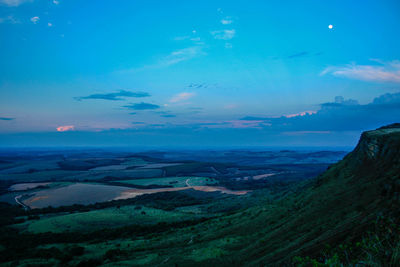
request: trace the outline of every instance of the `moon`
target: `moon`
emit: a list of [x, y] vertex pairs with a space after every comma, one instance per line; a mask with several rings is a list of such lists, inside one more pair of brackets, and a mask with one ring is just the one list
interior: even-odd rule
[[331, 23], [328, 27], [329, 29], [333, 29], [333, 25]]

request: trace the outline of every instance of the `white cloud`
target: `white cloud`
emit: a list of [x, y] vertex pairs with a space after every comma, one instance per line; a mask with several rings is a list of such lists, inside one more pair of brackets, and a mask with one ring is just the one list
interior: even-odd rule
[[181, 93], [180, 93], [172, 97], [170, 100], [171, 103], [175, 103], [184, 101], [189, 99], [195, 96], [196, 94], [192, 92], [183, 92]]
[[221, 20], [221, 24], [226, 25], [232, 24], [233, 22], [234, 21], [228, 18], [223, 19]]
[[197, 31], [196, 30], [192, 30], [191, 35], [185, 35], [174, 37], [173, 40], [178, 41], [189, 40], [194, 42], [198, 42], [200, 41], [200, 37], [196, 36], [197, 35]]
[[0, 19], [0, 23], [6, 23], [15, 24], [22, 23], [12, 15], [9, 15], [9, 16], [1, 18]]
[[53, 25], [53, 24], [49, 22], [47, 25], [49, 26], [47, 27], [52, 27]]
[[39, 22], [40, 18], [37, 16], [32, 17], [30, 20], [33, 22], [31, 23], [37, 24]]
[[168, 66], [176, 64], [183, 61], [189, 60], [200, 55], [204, 55], [205, 53], [203, 51], [201, 46], [192, 46], [194, 47], [189, 47], [182, 49], [174, 51], [167, 56], [165, 57], [161, 60], [160, 61], [158, 65], [161, 66]]
[[177, 50], [173, 51], [169, 55], [163, 56], [157, 61], [152, 64], [142, 66], [142, 67], [127, 69], [123, 69], [115, 71], [114, 73], [117, 74], [135, 73], [140, 72], [147, 70], [163, 68], [171, 66], [177, 64], [181, 62], [190, 60], [203, 55], [207, 55], [207, 53], [203, 51], [204, 46], [199, 43], [197, 45]]
[[6, 5], [11, 7], [15, 7], [27, 2], [31, 2], [34, 0], [0, 0], [0, 4], [2, 5]]
[[388, 62], [384, 62], [376, 59], [371, 59], [381, 65], [364, 65], [350, 64], [343, 66], [331, 66], [324, 69], [321, 73], [321, 75], [331, 74], [335, 76], [358, 80], [366, 81], [381, 82], [391, 82], [400, 83], [400, 61], [396, 60]]
[[233, 38], [235, 38], [234, 37], [236, 33], [235, 29], [230, 29], [232, 30], [220, 30], [212, 31], [211, 33], [215, 39], [229, 40]]
[[53, 4], [58, 5], [60, 2], [57, 0], [53, 0]]

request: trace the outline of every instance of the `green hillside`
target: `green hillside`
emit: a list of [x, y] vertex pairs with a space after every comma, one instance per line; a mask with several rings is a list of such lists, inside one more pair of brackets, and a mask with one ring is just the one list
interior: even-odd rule
[[[341, 161], [331, 167], [314, 181], [313, 185], [303, 192], [286, 199], [288, 211], [278, 227], [270, 226], [263, 236], [266, 245], [254, 244], [252, 249], [246, 249], [242, 256], [245, 261], [259, 262], [267, 264], [290, 262], [294, 255], [307, 255], [313, 257], [321, 256], [321, 252], [328, 244], [332, 247], [347, 243], [358, 242], [367, 235], [367, 231], [375, 231], [376, 222], [383, 227], [387, 226], [384, 220], [393, 220], [390, 231], [398, 232], [400, 179], [400, 127], [393, 126], [363, 133], [357, 147]], [[399, 248], [400, 243], [392, 244], [394, 248]], [[363, 255], [353, 255], [354, 257]]]

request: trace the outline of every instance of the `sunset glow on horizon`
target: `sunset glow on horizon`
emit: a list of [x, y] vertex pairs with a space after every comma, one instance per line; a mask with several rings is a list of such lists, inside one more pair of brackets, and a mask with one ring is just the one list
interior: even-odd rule
[[[90, 143], [101, 146], [121, 141], [121, 145], [218, 146], [226, 141], [226, 145], [282, 145], [286, 144], [313, 145], [317, 140], [329, 146], [354, 145], [362, 131], [395, 122], [400, 116], [400, 18], [400, 2], [395, 0], [369, 1], [362, 4], [339, 0], [328, 4], [320, 1], [260, 1], [246, 2], [221, 0], [213, 1], [135, 1], [121, 0], [118, 5], [110, 1], [95, 1], [0, 0], [0, 34], [5, 37], [0, 43], [0, 145], [40, 142], [51, 145], [63, 144], [68, 137], [68, 144], [75, 145]], [[51, 133], [74, 131], [74, 133], [50, 138]], [[303, 132], [301, 139], [287, 132]], [[315, 132], [330, 132], [321, 137], [315, 136]]]
[[59, 132], [72, 131], [76, 128], [72, 125], [69, 125], [65, 126], [60, 126], [55, 129]]

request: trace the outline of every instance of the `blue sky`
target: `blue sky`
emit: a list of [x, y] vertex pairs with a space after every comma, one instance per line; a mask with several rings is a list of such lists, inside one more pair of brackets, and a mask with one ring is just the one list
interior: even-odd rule
[[361, 131], [397, 121], [400, 116], [400, 3], [396, 1], [273, 1], [124, 1], [0, 0], [0, 146], [60, 145], [197, 146], [341, 146], [355, 145]]

